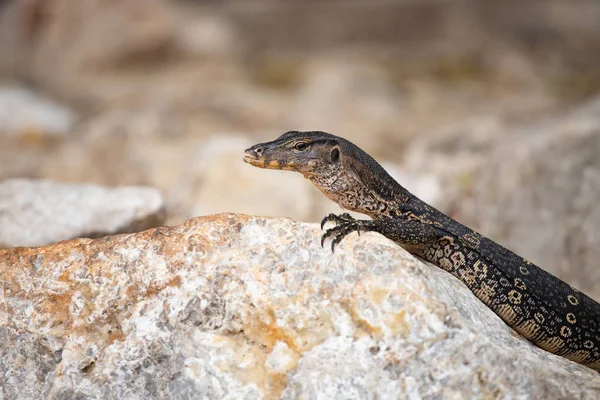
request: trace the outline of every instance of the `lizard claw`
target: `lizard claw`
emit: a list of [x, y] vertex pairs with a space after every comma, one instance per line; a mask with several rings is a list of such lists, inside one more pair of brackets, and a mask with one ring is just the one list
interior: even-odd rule
[[338, 215], [331, 213], [330, 214], [323, 218], [321, 222], [321, 230], [323, 230], [323, 228], [327, 222], [335, 222], [336, 224], [340, 224], [357, 221], [350, 214], [346, 213], [345, 213]]
[[[336, 247], [342, 240], [346, 236], [353, 231], [357, 231], [360, 236], [360, 231], [364, 229], [364, 223], [370, 221], [358, 221], [346, 214], [348, 218], [343, 215], [335, 218], [339, 221], [343, 218], [346, 219], [338, 225], [328, 230], [322, 235], [321, 240], [321, 246], [323, 247], [326, 239], [331, 238], [331, 248], [333, 253]], [[348, 220], [349, 217], [352, 220]]]
[[330, 214], [323, 218], [320, 225], [322, 231], [324, 226], [327, 222], [328, 222], [332, 220], [336, 217], [337, 217], [335, 214], [331, 213]]

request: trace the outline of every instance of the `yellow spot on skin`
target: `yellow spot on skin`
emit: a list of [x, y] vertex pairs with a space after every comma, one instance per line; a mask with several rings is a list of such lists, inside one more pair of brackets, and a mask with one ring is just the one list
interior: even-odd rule
[[522, 295], [518, 291], [514, 290], [512, 290], [508, 293], [508, 297], [510, 301], [514, 304], [520, 304]]
[[479, 247], [480, 243], [480, 240], [477, 233], [473, 232], [474, 233], [469, 233], [463, 236], [462, 239], [470, 244], [474, 247], [476, 248]]
[[452, 253], [452, 249], [450, 245], [448, 245], [444, 247], [444, 256], [446, 257], [450, 257]]
[[572, 292], [578, 293], [579, 291], [578, 289], [570, 285], [570, 288], [574, 291]]
[[572, 295], [568, 295], [568, 300], [570, 304], [574, 305], [578, 305], [579, 303], [576, 297]]
[[443, 236], [441, 240], [442, 243], [445, 243], [449, 245], [453, 245], [454, 243], [454, 238], [450, 236]]
[[475, 282], [476, 278], [475, 271], [474, 271], [470, 269], [463, 269], [459, 272], [461, 280], [466, 283], [469, 287]]
[[446, 236], [439, 241], [439, 243], [443, 251], [443, 255], [449, 258], [452, 253], [452, 249], [456, 246], [454, 246], [454, 240], [452, 237]]
[[451, 262], [446, 258], [442, 258], [439, 262], [440, 267], [447, 271], [452, 271], [453, 266]]
[[514, 283], [514, 284], [517, 288], [522, 290], [526, 290], [526, 286], [524, 282], [519, 278], [515, 278]]
[[520, 266], [520, 270], [521, 274], [526, 275], [530, 274], [529, 273], [529, 270], [525, 267], [524, 266]]
[[566, 326], [562, 326], [560, 332], [561, 336], [565, 337], [566, 338], [570, 337], [572, 332], [570, 328]]
[[465, 265], [465, 257], [463, 253], [461, 252], [454, 252], [456, 253], [452, 254], [450, 258], [456, 267], [460, 267]]
[[536, 321], [540, 324], [543, 324], [545, 320], [544, 316], [540, 313], [535, 313], [534, 317]]
[[566, 315], [566, 319], [569, 323], [574, 324], [576, 323], [576, 318], [574, 314], [573, 313], [569, 313]]
[[420, 222], [420, 220], [417, 216], [413, 214], [409, 214], [408, 216], [408, 220], [415, 220]]
[[482, 279], [487, 277], [488, 267], [487, 265], [479, 260], [477, 260], [474, 265], [473, 267], [479, 279]]
[[586, 340], [583, 345], [584, 345], [585, 348], [590, 349], [594, 348], [594, 343], [590, 340]]

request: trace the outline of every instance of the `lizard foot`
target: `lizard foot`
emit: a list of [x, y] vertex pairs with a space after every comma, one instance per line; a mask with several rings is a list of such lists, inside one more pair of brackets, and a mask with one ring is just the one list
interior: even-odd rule
[[348, 215], [353, 220], [342, 222], [332, 228], [327, 230], [322, 236], [321, 241], [322, 248], [326, 239], [331, 238], [331, 248], [333, 253], [335, 250], [335, 246], [340, 243], [342, 239], [350, 233], [355, 231], [359, 233], [362, 229], [364, 231], [365, 224], [372, 221], [366, 221], [356, 220]]
[[327, 216], [321, 221], [321, 229], [323, 229], [324, 225], [328, 222], [335, 222], [337, 226], [338, 224], [348, 223], [356, 221], [350, 214], [346, 213], [345, 213], [338, 215], [332, 213]]

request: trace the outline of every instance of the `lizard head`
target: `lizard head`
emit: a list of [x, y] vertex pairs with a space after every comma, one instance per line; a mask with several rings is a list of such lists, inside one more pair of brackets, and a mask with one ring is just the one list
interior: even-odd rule
[[254, 145], [245, 151], [244, 162], [260, 168], [295, 171], [301, 173], [329, 198], [345, 209], [360, 212], [374, 217], [381, 214], [381, 210], [389, 209], [391, 203], [408, 200], [410, 193], [396, 182], [373, 158], [346, 139], [318, 131], [307, 132], [289, 131], [273, 141]]
[[273, 141], [254, 145], [245, 151], [244, 161], [254, 166], [267, 169], [274, 169], [295, 171], [301, 173], [307, 178], [320, 174], [326, 170], [330, 171], [339, 166], [341, 159], [341, 138], [322, 132], [307, 132], [289, 131]]

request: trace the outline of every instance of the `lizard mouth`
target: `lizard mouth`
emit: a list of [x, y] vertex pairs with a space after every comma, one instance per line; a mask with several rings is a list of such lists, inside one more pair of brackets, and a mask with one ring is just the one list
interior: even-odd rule
[[275, 169], [279, 170], [284, 169], [293, 169], [286, 164], [282, 164], [279, 160], [273, 159], [267, 160], [262, 153], [260, 154], [256, 154], [256, 151], [252, 148], [245, 151], [243, 161], [247, 163], [256, 167], [267, 169]]
[[257, 167], [264, 168], [266, 167], [265, 159], [256, 155], [255, 152], [250, 149], [249, 149], [245, 151], [243, 161], [249, 164]]
[[244, 154], [244, 156], [243, 161], [249, 164], [253, 165], [264, 162], [264, 160], [259, 160], [257, 156], [253, 154], [250, 150], [246, 150]]
[[276, 159], [272, 159], [271, 157], [266, 157], [262, 153], [257, 154], [253, 147], [252, 147], [244, 152], [244, 162], [259, 168], [270, 169], [280, 169], [291, 171], [296, 171], [295, 166], [293, 162], [282, 162]]
[[256, 153], [250, 149], [245, 151], [243, 161], [247, 163], [256, 167], [268, 169], [281, 169], [280, 165], [278, 161], [274, 160], [268, 162], [264, 157], [260, 155], [256, 155]]

